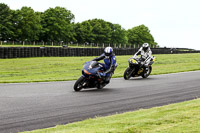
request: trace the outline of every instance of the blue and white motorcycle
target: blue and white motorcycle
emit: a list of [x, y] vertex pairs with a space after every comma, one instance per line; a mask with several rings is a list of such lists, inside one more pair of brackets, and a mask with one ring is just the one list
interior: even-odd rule
[[101, 89], [106, 85], [103, 80], [102, 78], [103, 78], [101, 74], [102, 74], [104, 70], [103, 66], [99, 62], [95, 61], [88, 61], [90, 62], [86, 62], [83, 67], [82, 72], [82, 76], [76, 81], [74, 85], [74, 89], [75, 91], [79, 91], [84, 88], [84, 89], [89, 88], [94, 88]]

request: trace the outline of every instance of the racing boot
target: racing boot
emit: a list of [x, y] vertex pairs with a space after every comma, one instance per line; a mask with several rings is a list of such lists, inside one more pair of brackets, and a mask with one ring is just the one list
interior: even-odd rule
[[149, 66], [145, 64], [144, 67], [145, 72], [148, 72], [149, 70]]

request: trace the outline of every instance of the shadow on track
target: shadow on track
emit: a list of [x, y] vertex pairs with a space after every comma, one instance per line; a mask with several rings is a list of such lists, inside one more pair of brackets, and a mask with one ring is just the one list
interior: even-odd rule
[[106, 88], [100, 89], [92, 88], [88, 88], [90, 89], [83, 89], [79, 92], [74, 92], [77, 93], [82, 93], [86, 92], [95, 93], [102, 93], [106, 92], [107, 93], [111, 93], [115, 91], [115, 89], [110, 89]]
[[156, 78], [144, 78], [139, 77], [135, 78], [131, 78], [128, 80], [156, 80]]

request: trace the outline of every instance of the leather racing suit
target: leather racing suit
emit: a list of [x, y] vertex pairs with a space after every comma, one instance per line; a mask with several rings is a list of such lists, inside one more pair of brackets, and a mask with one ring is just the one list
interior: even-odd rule
[[104, 60], [104, 63], [101, 63], [102, 67], [103, 65], [104, 71], [102, 76], [105, 77], [104, 80], [105, 83], [109, 83], [110, 79], [111, 78], [113, 73], [117, 66], [115, 54], [114, 53], [109, 56], [109, 58], [106, 58], [105, 54], [104, 53], [98, 57], [93, 59], [92, 61], [97, 61]]
[[152, 52], [149, 46], [148, 48], [145, 52], [142, 47], [134, 54], [133, 58], [134, 57], [138, 57], [136, 56], [141, 55], [141, 60], [144, 64], [144, 67], [147, 68], [148, 68], [148, 66], [152, 60], [153, 59]]

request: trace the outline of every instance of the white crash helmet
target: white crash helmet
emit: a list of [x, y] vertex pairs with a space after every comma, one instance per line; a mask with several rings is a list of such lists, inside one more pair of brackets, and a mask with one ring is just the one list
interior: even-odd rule
[[147, 43], [145, 43], [142, 45], [142, 49], [146, 52], [148, 49], [149, 48], [149, 44]]
[[104, 49], [104, 53], [106, 57], [106, 58], [110, 57], [111, 54], [112, 56], [113, 51], [112, 47], [107, 47]]

